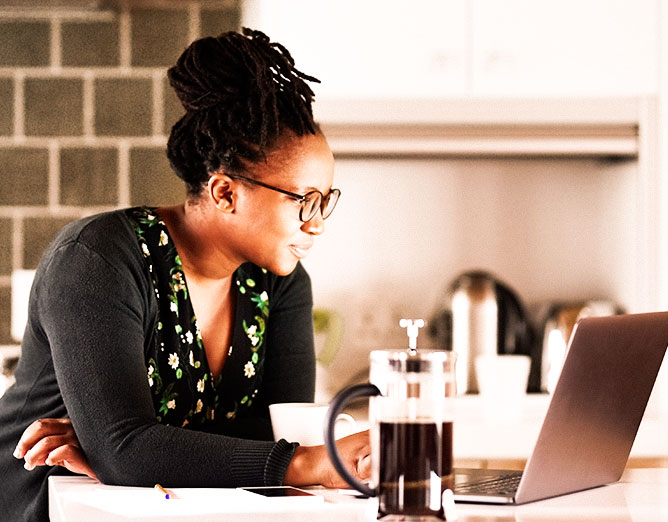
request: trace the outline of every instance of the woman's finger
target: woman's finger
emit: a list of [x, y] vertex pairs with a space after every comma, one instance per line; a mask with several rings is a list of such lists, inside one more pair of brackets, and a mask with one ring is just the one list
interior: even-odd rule
[[369, 454], [365, 454], [358, 462], [357, 473], [358, 478], [362, 479], [366, 479], [370, 477], [372, 472], [371, 465], [371, 457]]
[[97, 481], [97, 477], [89, 465], [81, 449], [77, 446], [65, 445], [57, 448], [50, 453], [47, 457], [45, 463], [52, 466], [57, 465], [64, 467], [73, 472], [79, 474], [85, 474]]
[[46, 436], [35, 443], [24, 455], [25, 465], [26, 469], [30, 470], [37, 466], [44, 465], [47, 457], [55, 449], [62, 446], [70, 446], [75, 447], [75, 445], [71, 444], [71, 438], [66, 435], [56, 435], [52, 436]]
[[24, 457], [27, 452], [41, 439], [48, 436], [57, 435], [64, 435], [69, 434], [73, 444], [78, 445], [70, 419], [39, 419], [31, 424], [23, 433], [13, 453], [14, 457], [19, 459]]
[[[353, 434], [336, 441], [339, 453], [344, 464], [357, 479], [363, 480], [369, 477], [371, 473], [369, 431], [365, 431]], [[331, 487], [348, 487], [346, 482], [342, 479], [334, 469], [327, 456], [327, 461], [330, 469], [324, 485]]]

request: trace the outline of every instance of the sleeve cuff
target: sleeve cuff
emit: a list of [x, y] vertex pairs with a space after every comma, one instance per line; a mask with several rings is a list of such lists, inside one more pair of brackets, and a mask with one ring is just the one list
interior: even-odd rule
[[297, 443], [290, 443], [281, 438], [272, 449], [267, 459], [264, 474], [264, 486], [283, 485], [284, 478], [289, 464], [293, 457], [296, 449], [300, 445]]
[[282, 439], [278, 442], [244, 441], [235, 451], [232, 459], [230, 472], [234, 483], [240, 486], [275, 486], [282, 485], [287, 468], [299, 443], [290, 443]]

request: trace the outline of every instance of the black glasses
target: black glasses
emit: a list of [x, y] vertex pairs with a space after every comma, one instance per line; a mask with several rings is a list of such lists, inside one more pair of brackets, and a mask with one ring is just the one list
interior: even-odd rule
[[302, 222], [309, 222], [320, 209], [323, 219], [328, 218], [333, 211], [338, 201], [341, 191], [335, 188], [331, 189], [326, 195], [317, 190], [311, 191], [304, 195], [297, 194], [274, 186], [269, 185], [253, 179], [242, 176], [228, 174], [229, 178], [238, 179], [284, 194], [296, 200], [301, 204], [299, 217]]

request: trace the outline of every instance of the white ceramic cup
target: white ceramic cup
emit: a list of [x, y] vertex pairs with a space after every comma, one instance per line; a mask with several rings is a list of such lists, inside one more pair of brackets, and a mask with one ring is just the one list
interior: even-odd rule
[[[327, 404], [309, 403], [276, 403], [269, 406], [271, 421], [275, 440], [285, 439], [290, 442], [297, 442], [304, 446], [315, 446], [324, 444], [323, 434], [325, 417], [329, 407]], [[347, 414], [341, 414], [337, 417], [336, 430], [336, 437], [339, 438], [354, 433], [357, 425], [353, 417]]]
[[476, 373], [480, 395], [485, 397], [506, 400], [518, 399], [526, 394], [530, 369], [530, 357], [526, 355], [512, 355], [500, 355], [480, 356], [475, 359]]

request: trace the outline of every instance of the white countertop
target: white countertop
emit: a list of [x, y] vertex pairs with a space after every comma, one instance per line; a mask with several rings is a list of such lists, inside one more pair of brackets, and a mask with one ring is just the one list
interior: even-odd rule
[[[206, 522], [227, 521], [296, 521], [374, 521], [378, 503], [374, 499], [362, 500], [339, 494], [336, 490], [318, 489], [312, 490], [324, 498], [323, 502], [295, 504], [288, 500], [249, 497], [249, 493], [228, 489], [201, 488], [197, 489], [177, 488], [171, 490], [180, 498], [166, 500], [152, 488], [123, 487], [102, 485], [86, 477], [50, 477], [49, 482], [49, 501], [51, 522], [116, 522], [133, 520], [151, 522], [170, 520]], [[668, 521], [668, 469], [631, 469], [626, 471], [620, 482], [611, 485], [520, 506], [487, 506], [471, 504], [458, 504], [456, 509], [459, 522], [502, 521], [533, 522], [594, 520], [640, 522]]]
[[[49, 514], [51, 522], [113, 522], [130, 521], [153, 522], [173, 521], [186, 522], [235, 522], [275, 522], [288, 521], [301, 522], [373, 520], [376, 507], [369, 502], [346, 495], [338, 495], [336, 490], [316, 489], [320, 494], [317, 498], [304, 501], [300, 499], [267, 498], [237, 489], [207, 488], [168, 488], [176, 497], [168, 500], [153, 488], [107, 486], [84, 476], [70, 477], [54, 476], [49, 478]], [[324, 501], [332, 496], [336, 497], [336, 501]]]

